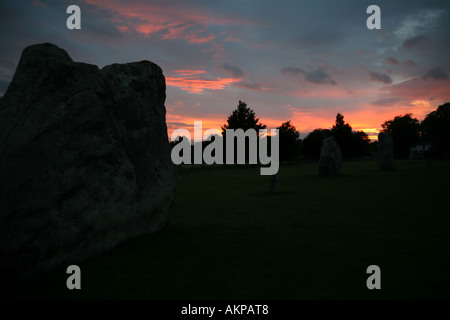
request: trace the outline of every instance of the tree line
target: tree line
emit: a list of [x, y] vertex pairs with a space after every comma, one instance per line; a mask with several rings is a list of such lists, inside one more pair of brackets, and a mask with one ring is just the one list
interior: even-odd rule
[[[319, 128], [314, 130], [303, 139], [300, 138], [300, 133], [290, 119], [277, 127], [279, 134], [279, 154], [281, 162], [294, 161], [302, 157], [318, 159], [320, 155], [321, 146], [324, 139], [330, 136], [334, 136], [341, 149], [344, 158], [348, 159], [366, 157], [377, 150], [377, 141], [371, 142], [367, 134], [362, 131], [354, 131], [349, 123], [344, 122], [344, 114], [338, 113], [331, 129], [325, 129]], [[381, 124], [383, 132], [389, 133], [392, 137], [394, 144], [394, 153], [397, 159], [408, 159], [410, 148], [419, 144], [432, 146], [427, 152], [427, 157], [438, 158], [447, 158], [450, 152], [450, 101], [438, 107], [435, 111], [428, 113], [422, 122], [410, 113], [399, 115]], [[257, 132], [261, 129], [267, 129], [266, 125], [262, 124], [252, 109], [243, 101], [239, 101], [237, 108], [231, 114], [222, 128], [222, 136], [226, 141], [226, 129], [241, 129], [246, 130], [253, 129]], [[203, 149], [217, 137], [212, 137], [209, 141], [195, 142], [202, 143]], [[180, 142], [182, 137], [171, 142], [172, 146]], [[266, 137], [270, 145], [270, 136]]]

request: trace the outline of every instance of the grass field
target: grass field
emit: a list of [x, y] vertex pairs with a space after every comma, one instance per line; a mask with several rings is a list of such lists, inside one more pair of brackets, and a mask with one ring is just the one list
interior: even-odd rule
[[[174, 299], [383, 299], [450, 298], [450, 212], [448, 202], [450, 191], [450, 162], [433, 162], [433, 167], [427, 168], [424, 161], [411, 161], [397, 162], [397, 171], [381, 172], [376, 161], [345, 162], [341, 176], [318, 176], [316, 164], [308, 162], [283, 166], [279, 170], [281, 193], [268, 195], [269, 177], [259, 175], [259, 169], [242, 167], [226, 168], [207, 167], [181, 170], [169, 226], [158, 233], [135, 238], [100, 256], [80, 264], [82, 275], [82, 290], [67, 290], [66, 284], [67, 275], [63, 269], [38, 279], [20, 290], [20, 297], [37, 298]], [[368, 290], [366, 285], [368, 265], [378, 265], [381, 269], [381, 290]]]

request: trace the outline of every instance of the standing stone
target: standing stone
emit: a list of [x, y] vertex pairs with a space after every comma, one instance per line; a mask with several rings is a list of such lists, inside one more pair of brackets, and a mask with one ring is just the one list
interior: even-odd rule
[[324, 175], [335, 175], [340, 173], [342, 166], [343, 161], [342, 158], [342, 154], [339, 146], [333, 136], [323, 139], [319, 162], [318, 164], [319, 174]]
[[279, 181], [279, 177], [278, 172], [275, 174], [270, 176], [270, 180], [269, 193], [278, 193], [280, 190]]
[[393, 170], [394, 168], [394, 163], [393, 142], [392, 138], [388, 133], [382, 132], [380, 132], [378, 136], [378, 153], [381, 170]]
[[160, 67], [148, 61], [109, 65], [100, 70], [97, 66], [73, 61], [65, 51], [51, 44], [28, 46], [23, 52], [14, 77], [0, 103], [0, 271], [11, 279], [19, 280], [62, 266], [66, 267], [103, 252], [130, 238], [138, 235], [157, 231], [167, 223], [177, 181], [176, 168], [171, 160], [165, 117], [165, 79]]

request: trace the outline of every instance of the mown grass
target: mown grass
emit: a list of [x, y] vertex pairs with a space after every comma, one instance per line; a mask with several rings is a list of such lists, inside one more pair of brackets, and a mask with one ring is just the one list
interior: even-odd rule
[[[376, 161], [345, 162], [342, 175], [331, 177], [318, 175], [316, 165], [311, 163], [281, 166], [280, 171], [281, 194], [268, 195], [269, 177], [259, 175], [259, 168], [218, 168], [182, 169], [169, 225], [158, 233], [135, 238], [100, 256], [80, 264], [82, 272], [82, 290], [67, 290], [65, 268], [38, 279], [19, 289], [18, 297], [34, 298], [133, 299], [415, 299], [450, 298], [450, 271], [449, 243], [450, 212], [448, 204], [450, 169], [450, 162], [433, 162], [433, 167], [426, 167], [425, 161], [409, 161], [397, 162], [397, 171], [381, 172]], [[381, 268], [381, 290], [368, 290], [366, 268], [374, 264]]]

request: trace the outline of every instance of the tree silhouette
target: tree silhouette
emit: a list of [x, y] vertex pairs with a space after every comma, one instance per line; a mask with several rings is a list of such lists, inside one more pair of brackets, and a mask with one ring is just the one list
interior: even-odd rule
[[352, 132], [352, 128], [349, 124], [344, 122], [344, 117], [340, 112], [336, 116], [336, 121], [331, 130], [334, 137], [335, 137], [336, 141], [340, 147], [343, 154], [343, 157], [347, 158], [352, 157], [356, 155], [354, 148], [354, 138]]
[[248, 129], [255, 129], [258, 134], [258, 129], [265, 129], [266, 125], [259, 123], [259, 118], [256, 118], [255, 112], [247, 106], [248, 105], [244, 102], [239, 99], [239, 103], [237, 107], [227, 119], [227, 123], [221, 127], [223, 135], [226, 129], [242, 129], [245, 131]]
[[419, 130], [420, 128], [419, 119], [413, 118], [411, 112], [402, 116], [396, 116], [394, 119], [385, 121], [382, 125], [383, 130], [382, 131], [391, 134], [394, 145], [394, 153], [397, 157], [402, 158], [408, 158], [410, 151], [410, 147], [415, 145], [419, 142], [420, 138]]
[[369, 148], [370, 140], [367, 134], [363, 131], [355, 131], [357, 132], [353, 132], [353, 143], [354, 153], [359, 156], [365, 156], [369, 155], [370, 151], [370, 146]]
[[444, 155], [448, 155], [450, 152], [450, 101], [438, 107], [438, 109], [428, 114], [422, 122], [421, 125], [421, 129], [424, 140], [431, 142], [432, 146], [433, 153], [440, 156]]
[[[221, 127], [222, 131], [224, 151], [224, 160], [226, 157], [226, 143], [227, 139], [226, 132], [227, 129], [241, 129], [245, 131], [249, 129], [254, 129], [256, 132], [258, 138], [260, 129], [265, 129], [266, 125], [259, 123], [259, 118], [257, 118], [254, 111], [248, 107], [246, 103], [240, 100], [237, 107], [228, 118], [226, 123]], [[246, 142], [245, 151], [245, 162], [247, 163], [249, 160], [249, 146]], [[237, 146], [234, 142], [234, 163], [237, 163]], [[259, 148], [259, 138], [257, 141]]]
[[279, 127], [276, 128], [279, 130], [279, 143], [280, 161], [291, 161], [295, 159], [300, 153], [301, 142], [300, 137], [300, 133], [296, 129], [296, 127], [291, 124], [291, 120], [285, 122]]
[[308, 157], [312, 157], [314, 159], [318, 159], [320, 156], [321, 148], [323, 140], [328, 137], [332, 135], [331, 130], [327, 129], [315, 129], [304, 138], [302, 142], [303, 148], [303, 154]]

